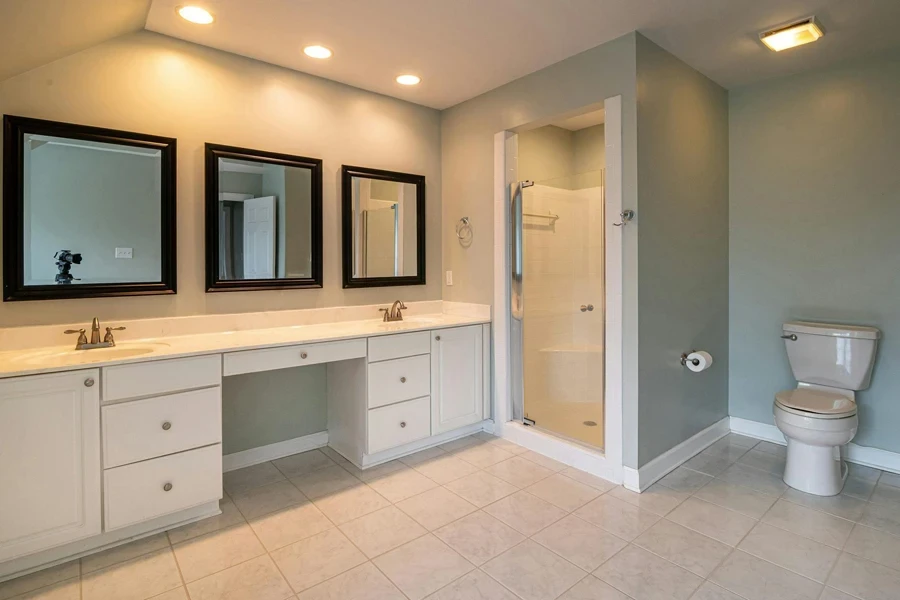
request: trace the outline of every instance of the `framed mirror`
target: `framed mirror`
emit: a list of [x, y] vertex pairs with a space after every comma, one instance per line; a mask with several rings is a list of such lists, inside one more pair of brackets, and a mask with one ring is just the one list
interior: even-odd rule
[[3, 201], [4, 301], [100, 297], [176, 293], [176, 139], [7, 115], [3, 119]]
[[321, 288], [323, 280], [322, 187], [322, 161], [317, 159], [206, 143], [206, 266], [207, 292], [298, 288]]
[[344, 165], [342, 171], [343, 288], [354, 288], [409, 285], [425, 285], [425, 176]]

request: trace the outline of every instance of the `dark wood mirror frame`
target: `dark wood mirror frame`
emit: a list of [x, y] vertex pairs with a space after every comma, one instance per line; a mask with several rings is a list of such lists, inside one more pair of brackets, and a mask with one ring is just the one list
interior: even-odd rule
[[[3, 116], [3, 209], [4, 301], [44, 300], [166, 294], [175, 294], [177, 281], [176, 264], [176, 139], [124, 131], [7, 115]], [[161, 152], [161, 229], [160, 282], [150, 282], [78, 284], [74, 285], [24, 285], [24, 137], [27, 133], [155, 149]]]
[[[323, 287], [323, 229], [322, 160], [313, 158], [207, 143], [205, 147], [206, 237], [206, 292], [248, 291], [282, 289], [306, 289]], [[219, 179], [218, 162], [220, 158], [226, 158], [309, 169], [311, 173], [311, 276], [307, 278], [290, 278], [227, 280], [219, 279], [219, 233], [218, 229]]]
[[[425, 219], [426, 203], [425, 176], [419, 175], [353, 166], [343, 165], [341, 181], [342, 189], [342, 246], [343, 288], [362, 288], [396, 286], [426, 285], [426, 232]], [[353, 216], [352, 177], [357, 177], [412, 184], [416, 186], [416, 210], [417, 274], [412, 276], [372, 277], [361, 278], [353, 276]]]

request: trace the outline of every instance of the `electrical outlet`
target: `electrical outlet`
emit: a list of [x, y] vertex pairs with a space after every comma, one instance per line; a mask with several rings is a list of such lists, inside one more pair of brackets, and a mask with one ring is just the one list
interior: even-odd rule
[[449, 271], [446, 271], [446, 285], [448, 286], [452, 286], [453, 284], [453, 275], [451, 270], [447, 270]]
[[133, 248], [115, 248], [115, 259], [133, 259]]

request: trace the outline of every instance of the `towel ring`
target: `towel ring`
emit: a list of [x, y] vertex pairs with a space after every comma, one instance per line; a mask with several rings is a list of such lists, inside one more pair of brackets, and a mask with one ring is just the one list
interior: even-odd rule
[[458, 239], [463, 242], [471, 239], [474, 233], [470, 221], [468, 217], [462, 217], [456, 225], [455, 230]]

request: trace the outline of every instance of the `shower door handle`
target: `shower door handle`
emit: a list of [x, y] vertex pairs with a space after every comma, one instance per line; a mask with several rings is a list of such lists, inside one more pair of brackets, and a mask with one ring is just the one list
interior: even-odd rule
[[532, 181], [525, 181], [510, 184], [510, 229], [511, 243], [510, 268], [511, 282], [510, 289], [511, 315], [514, 320], [522, 321], [524, 317], [523, 276], [524, 265], [523, 232], [523, 189], [535, 185]]

